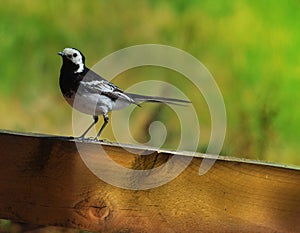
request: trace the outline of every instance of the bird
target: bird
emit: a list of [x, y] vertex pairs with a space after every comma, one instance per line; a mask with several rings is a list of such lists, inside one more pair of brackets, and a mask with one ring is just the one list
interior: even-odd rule
[[127, 93], [117, 86], [92, 70], [85, 65], [85, 57], [82, 52], [75, 48], [64, 48], [63, 51], [57, 52], [62, 58], [62, 65], [60, 70], [59, 83], [60, 89], [65, 100], [74, 108], [78, 111], [84, 113], [93, 117], [93, 121], [85, 131], [77, 138], [82, 139], [86, 139], [85, 137], [92, 127], [98, 123], [99, 116], [103, 115], [103, 123], [94, 140], [96, 141], [100, 141], [100, 136], [109, 121], [109, 112], [122, 109], [132, 104], [141, 107], [140, 103], [147, 102], [152, 102], [179, 105], [185, 105], [191, 103], [190, 101], [172, 98], [142, 95], [131, 93]]

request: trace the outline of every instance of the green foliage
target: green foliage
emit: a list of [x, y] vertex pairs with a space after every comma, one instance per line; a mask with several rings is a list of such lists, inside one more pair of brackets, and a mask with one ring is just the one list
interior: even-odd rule
[[[257, 1], [211, 1], [207, 0], [143, 1], [82, 1], [78, 0], [68, 1], [21, 1], [13, 0], [2, 3], [0, 10], [0, 81], [0, 102], [1, 128], [16, 130], [61, 134], [71, 133], [71, 111], [61, 97], [58, 87], [58, 78], [61, 62], [56, 53], [67, 46], [79, 48], [87, 55], [87, 62], [90, 67], [103, 57], [119, 49], [133, 45], [147, 43], [157, 43], [171, 45], [189, 52], [206, 65], [214, 76], [224, 96], [228, 117], [227, 136], [224, 149], [230, 155], [261, 159], [285, 163], [300, 164], [300, 160], [298, 156], [300, 132], [300, 111], [298, 106], [300, 79], [300, 56], [299, 47], [300, 1], [273, 1], [269, 0]], [[196, 92], [190, 84], [180, 85], [179, 75], [162, 69], [144, 68], [126, 72], [118, 77], [115, 81], [120, 87], [125, 88], [138, 81], [152, 79], [165, 80], [184, 87], [184, 91], [189, 91], [193, 103], [198, 106], [199, 120], [201, 127], [201, 149], [207, 144], [210, 136], [210, 117], [203, 99], [193, 97]], [[175, 127], [178, 123], [177, 119], [172, 117], [172, 111], [162, 109], [156, 119], [166, 122], [172, 130], [171, 138], [165, 146], [176, 148], [176, 135], [180, 129]], [[136, 114], [136, 128], [144, 123], [145, 117], [157, 109], [149, 107], [142, 113]], [[146, 140], [144, 130], [134, 133], [140, 141]], [[112, 139], [111, 131], [107, 130], [105, 137]]]

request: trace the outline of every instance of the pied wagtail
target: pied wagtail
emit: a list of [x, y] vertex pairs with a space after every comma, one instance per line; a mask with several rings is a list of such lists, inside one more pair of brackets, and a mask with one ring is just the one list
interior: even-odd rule
[[[133, 104], [140, 106], [139, 104], [143, 102], [153, 102], [173, 104], [177, 105], [189, 103], [189, 101], [177, 99], [160, 97], [148, 96], [124, 92], [124, 91], [112, 83], [106, 80], [85, 66], [85, 57], [80, 51], [74, 48], [66, 48], [62, 52], [57, 53], [63, 58], [63, 63], [60, 72], [59, 84], [62, 93], [67, 102], [75, 109], [83, 113], [93, 116], [94, 121], [83, 133], [79, 138], [83, 139], [88, 132], [98, 121], [98, 116], [102, 115], [104, 119], [104, 122], [97, 135], [94, 140], [98, 140], [99, 137], [109, 120], [108, 113], [113, 110], [119, 110]], [[75, 97], [76, 95], [76, 100], [74, 103]]]

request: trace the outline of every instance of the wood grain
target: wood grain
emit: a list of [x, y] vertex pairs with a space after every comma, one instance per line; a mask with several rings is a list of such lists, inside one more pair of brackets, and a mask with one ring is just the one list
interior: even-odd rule
[[[36, 135], [21, 135], [2, 132], [0, 136], [0, 218], [10, 219], [16, 221], [40, 225], [61, 226], [100, 232], [300, 232], [300, 171], [296, 168], [287, 168], [264, 164], [259, 164], [253, 161], [243, 161], [227, 158], [219, 158], [210, 171], [204, 175], [199, 176], [199, 166], [202, 160], [201, 155], [196, 156], [187, 168], [175, 179], [164, 185], [153, 189], [137, 191], [118, 188], [106, 183], [94, 175], [86, 166], [79, 155], [74, 141], [66, 138]], [[164, 152], [154, 151], [148, 155], [144, 155], [145, 150], [137, 148], [133, 154], [118, 145], [101, 144], [112, 159], [124, 167], [135, 169], [145, 169], [159, 166], [172, 157], [172, 152]], [[100, 144], [83, 142], [79, 146], [91, 154], [99, 153]], [[152, 182], [145, 177], [143, 182]]]

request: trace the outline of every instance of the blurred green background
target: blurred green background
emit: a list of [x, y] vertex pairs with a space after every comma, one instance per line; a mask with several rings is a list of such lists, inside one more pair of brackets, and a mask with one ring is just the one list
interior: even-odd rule
[[[296, 0], [282, 1], [263, 0], [259, 1], [238, 1], [182, 0], [166, 1], [162, 0], [92, 1], [73, 0], [69, 1], [54, 0], [50, 1], [21, 1], [12, 0], [1, 2], [0, 15], [0, 81], [0, 129], [63, 135], [72, 135], [72, 110], [61, 97], [58, 81], [61, 59], [56, 53], [66, 47], [74, 47], [79, 49], [87, 56], [87, 65], [91, 67], [102, 58], [119, 49], [137, 44], [154, 43], [169, 45], [187, 51], [201, 61], [212, 73], [223, 95], [227, 111], [227, 134], [222, 154], [233, 156], [277, 162], [287, 164], [300, 165], [299, 149], [300, 127], [299, 89], [300, 85], [300, 2]], [[180, 75], [173, 71], [152, 67], [142, 67], [125, 72], [115, 79], [114, 83], [125, 89], [137, 82], [154, 79], [167, 81], [180, 87], [188, 96], [196, 107], [201, 127], [201, 138], [198, 150], [204, 152], [210, 136], [210, 115], [204, 100], [190, 82], [182, 84]], [[150, 104], [133, 112], [130, 126], [136, 139], [142, 142], [148, 141], [147, 126], [154, 120], [163, 121], [170, 132], [164, 146], [175, 149], [180, 131], [178, 120], [170, 108]], [[109, 127], [102, 136], [107, 139], [115, 140]], [[88, 122], [93, 120], [87, 115]]]

